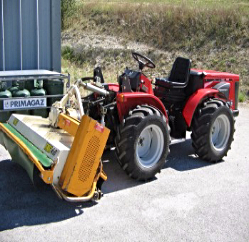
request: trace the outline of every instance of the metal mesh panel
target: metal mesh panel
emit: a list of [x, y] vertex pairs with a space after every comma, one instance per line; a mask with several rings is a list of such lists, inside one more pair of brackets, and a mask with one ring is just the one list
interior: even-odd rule
[[100, 141], [98, 137], [94, 136], [89, 140], [89, 142], [87, 146], [86, 152], [82, 160], [82, 161], [78, 174], [78, 179], [83, 182], [85, 182], [89, 177], [92, 171], [93, 163], [94, 165], [95, 158], [100, 146]]

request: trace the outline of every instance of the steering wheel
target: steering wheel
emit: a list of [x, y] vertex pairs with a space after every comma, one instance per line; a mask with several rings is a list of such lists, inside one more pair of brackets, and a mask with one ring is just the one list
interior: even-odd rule
[[139, 69], [141, 70], [145, 67], [151, 68], [155, 68], [155, 65], [153, 61], [147, 57], [140, 54], [136, 52], [132, 52], [132, 55], [135, 60], [139, 63]]

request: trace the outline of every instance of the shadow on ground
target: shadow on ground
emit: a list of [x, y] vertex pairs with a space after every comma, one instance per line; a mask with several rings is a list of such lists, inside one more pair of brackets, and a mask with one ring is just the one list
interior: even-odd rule
[[72, 217], [77, 216], [83, 213], [84, 208], [93, 206], [97, 203], [90, 202], [81, 204], [68, 203], [58, 198], [52, 188], [44, 183], [37, 188], [33, 184], [23, 168], [13, 162], [4, 160], [0, 162], [0, 212], [1, 216], [0, 231], [11, 229], [21, 226], [28, 226], [47, 223], [56, 222], [72, 218]]
[[[1, 216], [0, 231], [21, 226], [27, 226], [62, 221], [83, 214], [85, 209], [97, 204], [93, 202], [82, 203], [80, 204], [69, 203], [58, 198], [52, 188], [44, 183], [39, 184], [38, 188], [33, 185], [25, 171], [17, 164], [8, 160], [0, 161], [0, 212]], [[135, 181], [127, 176], [126, 174], [121, 168], [116, 160], [115, 151], [106, 151], [103, 156], [104, 168], [105, 172], [107, 173], [108, 179], [104, 184], [102, 188], [103, 193], [106, 194], [133, 187], [146, 184], [143, 182]], [[185, 142], [174, 144], [170, 147], [171, 152], [167, 159], [168, 162], [165, 164], [164, 168], [171, 168], [181, 172], [189, 170], [196, 169], [209, 165], [209, 163], [202, 161], [193, 155], [193, 151], [190, 140], [186, 140]]]
[[[191, 139], [187, 139], [187, 140], [170, 145], [170, 153], [168, 157], [167, 156], [167, 161], [163, 169], [170, 168], [182, 172], [200, 168], [211, 165], [213, 164], [200, 160], [195, 154], [194, 156], [194, 151], [191, 144]], [[115, 155], [115, 151], [107, 151], [103, 156], [104, 167], [104, 171], [107, 173], [108, 179], [104, 184], [102, 189], [105, 194], [110, 193], [128, 188], [134, 187], [139, 185], [146, 184], [143, 182], [136, 181], [128, 177], [124, 171], [123, 171], [118, 163]], [[153, 182], [153, 180], [146, 182]], [[154, 180], [158, 178], [155, 177]]]
[[170, 154], [168, 155], [167, 162], [165, 165], [165, 169], [169, 167], [181, 172], [200, 168], [207, 166], [213, 165], [213, 163], [210, 163], [202, 160], [197, 156], [195, 155], [194, 150], [192, 147], [192, 143], [191, 139], [187, 139], [184, 141], [180, 142], [170, 145]]

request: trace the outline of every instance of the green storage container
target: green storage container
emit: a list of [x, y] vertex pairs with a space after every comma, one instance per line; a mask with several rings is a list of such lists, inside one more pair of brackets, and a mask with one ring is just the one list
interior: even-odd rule
[[[34, 83], [34, 87], [31, 91], [31, 96], [44, 96], [46, 95], [46, 91], [47, 90], [43, 89], [43, 80], [35, 80]], [[48, 117], [48, 110], [46, 109], [34, 109], [36, 110], [31, 110], [31, 113], [32, 115], [41, 116], [45, 118]]]
[[[12, 96], [11, 92], [8, 90], [7, 89], [7, 83], [5, 82], [0, 82], [0, 98], [11, 98]], [[5, 112], [0, 112], [0, 122], [6, 122], [9, 118], [11, 114], [11, 112], [9, 111]], [[3, 110], [3, 100], [0, 100], [0, 110]]]
[[25, 89], [26, 89], [31, 92], [31, 89], [32, 91], [35, 87], [34, 84], [35, 80], [26, 80], [25, 83]]
[[17, 81], [12, 81], [12, 87], [9, 88], [9, 90], [12, 94], [12, 97], [14, 93], [19, 90], [19, 86]]
[[[18, 82], [19, 86], [19, 90], [18, 90], [14, 92], [13, 92], [12, 96], [15, 97], [30, 97], [30, 93], [27, 89], [23, 88], [25, 87], [24, 81], [20, 81]], [[25, 114], [29, 114], [29, 110], [22, 110], [18, 111], [15, 111], [15, 113], [23, 114], [27, 115]]]
[[[51, 80], [44, 80], [43, 86], [46, 91], [47, 91], [47, 95], [54, 95], [63, 94], [64, 88], [64, 81], [59, 79], [53, 79]], [[48, 106], [52, 106], [52, 104], [56, 101], [62, 100], [60, 99], [63, 97], [51, 97], [53, 98], [48, 98], [47, 103]]]

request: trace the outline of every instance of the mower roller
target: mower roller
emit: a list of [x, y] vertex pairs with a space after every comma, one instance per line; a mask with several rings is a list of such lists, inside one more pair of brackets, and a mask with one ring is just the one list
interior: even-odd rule
[[[233, 140], [234, 128], [234, 119], [239, 113], [238, 108], [239, 76], [235, 74], [208, 70], [191, 69], [191, 62], [188, 58], [177, 57], [168, 77], [159, 77], [154, 80], [149, 79], [143, 72], [144, 67], [155, 68], [155, 64], [149, 58], [133, 51], [132, 56], [138, 63], [138, 70], [126, 69], [118, 78], [118, 83], [105, 83], [100, 67], [95, 68], [93, 77], [83, 77], [75, 83], [61, 101], [54, 103], [47, 119], [35, 116], [13, 114], [7, 124], [0, 124], [0, 141], [10, 153], [13, 159], [21, 164], [32, 179], [34, 165], [44, 182], [52, 185], [57, 194], [68, 201], [87, 201], [91, 199], [98, 200], [101, 196], [100, 186], [107, 178], [103, 170], [101, 159], [104, 149], [108, 147], [116, 148], [117, 159], [124, 171], [133, 179], [145, 181], [151, 179], [162, 169], [165, 164], [171, 140], [185, 138], [187, 130], [191, 132], [192, 143], [195, 153], [202, 159], [209, 162], [218, 162], [226, 156]], [[81, 97], [80, 92], [80, 87], [90, 90], [91, 94]]]

